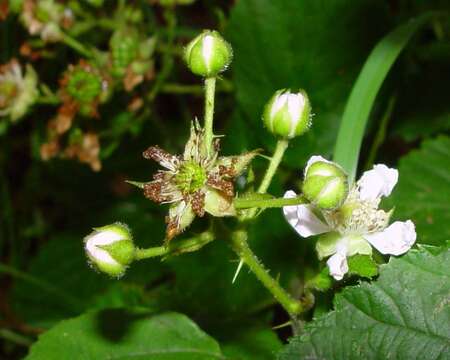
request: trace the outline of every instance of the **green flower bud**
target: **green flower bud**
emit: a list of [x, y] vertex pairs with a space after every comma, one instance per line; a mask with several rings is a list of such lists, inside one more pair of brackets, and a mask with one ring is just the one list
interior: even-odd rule
[[326, 210], [332, 210], [341, 206], [344, 202], [348, 194], [348, 183], [346, 173], [337, 165], [324, 159], [323, 161], [319, 160], [314, 162], [307, 166], [305, 177], [302, 189], [304, 195], [311, 203], [320, 208]]
[[127, 29], [123, 30], [116, 31], [110, 40], [112, 74], [119, 77], [124, 76], [127, 67], [131, 62], [135, 60], [138, 54], [139, 48], [139, 37], [137, 32], [133, 29]]
[[206, 30], [187, 45], [184, 56], [188, 67], [194, 74], [207, 77], [213, 77], [227, 68], [232, 59], [232, 49], [229, 43], [224, 40], [218, 32]]
[[303, 134], [310, 128], [311, 106], [307, 94], [302, 89], [297, 93], [292, 93], [288, 90], [283, 89], [276, 92], [274, 95], [266, 105], [264, 110], [263, 117], [264, 124], [270, 132], [280, 137], [290, 139]]
[[98, 270], [111, 276], [118, 277], [123, 275], [128, 265], [133, 261], [135, 253], [135, 247], [132, 240], [132, 236], [129, 228], [125, 225], [117, 222], [113, 224], [98, 228], [95, 228], [93, 232], [84, 239], [86, 253], [93, 266], [95, 266]]

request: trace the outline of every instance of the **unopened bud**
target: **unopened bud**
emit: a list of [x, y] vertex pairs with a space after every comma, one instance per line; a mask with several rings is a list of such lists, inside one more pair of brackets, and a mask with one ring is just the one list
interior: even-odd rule
[[99, 228], [95, 228], [93, 232], [85, 238], [85, 250], [88, 257], [92, 264], [100, 271], [115, 277], [119, 277], [124, 274], [127, 267], [134, 259], [135, 249], [132, 239], [131, 233], [128, 227], [121, 223], [116, 223]]
[[227, 68], [232, 59], [232, 49], [229, 43], [224, 40], [218, 32], [206, 30], [187, 45], [184, 56], [188, 67], [194, 74], [207, 77], [213, 77]]
[[312, 203], [318, 207], [327, 210], [332, 210], [341, 206], [345, 200], [348, 194], [348, 181], [345, 172], [336, 164], [326, 161], [316, 161], [307, 167], [302, 189], [304, 196]]
[[278, 90], [270, 100], [265, 107], [263, 115], [263, 120], [265, 125], [270, 132], [280, 137], [290, 139], [303, 134], [310, 128], [311, 106], [307, 95], [302, 89], [297, 93], [291, 93], [290, 90]]

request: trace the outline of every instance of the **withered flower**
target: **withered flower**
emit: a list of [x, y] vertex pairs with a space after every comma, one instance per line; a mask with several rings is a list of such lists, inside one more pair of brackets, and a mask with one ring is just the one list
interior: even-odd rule
[[89, 165], [93, 171], [101, 171], [101, 163], [99, 158], [100, 150], [100, 145], [98, 135], [91, 132], [89, 132], [84, 134], [80, 134], [73, 139], [70, 144], [65, 150], [63, 156], [69, 158], [78, 158], [79, 162], [85, 163]]
[[31, 65], [27, 65], [25, 75], [24, 75], [21, 67], [17, 60], [13, 59], [8, 63], [0, 66], [0, 116], [9, 116], [12, 121], [15, 121], [24, 116], [29, 108], [35, 101], [38, 95], [37, 84], [37, 76]]
[[232, 216], [236, 213], [233, 203], [235, 178], [241, 174], [257, 153], [257, 151], [250, 152], [235, 156], [222, 157], [218, 156], [219, 146], [219, 138], [214, 140], [214, 149], [207, 154], [203, 147], [204, 137], [204, 130], [200, 128], [198, 124], [192, 124], [191, 133], [182, 156], [170, 154], [157, 146], [150, 146], [143, 154], [144, 158], [156, 161], [167, 170], [159, 170], [153, 177], [153, 181], [143, 184], [144, 195], [151, 200], [159, 204], [167, 203], [171, 204], [168, 216], [166, 218], [167, 227], [166, 232], [166, 241], [169, 241], [189, 226], [196, 216], [202, 217], [206, 212], [216, 217]]
[[71, 10], [54, 0], [25, 0], [23, 4], [22, 20], [31, 35], [39, 35], [45, 42], [56, 42], [61, 40], [61, 27], [66, 28], [70, 27], [73, 22], [73, 14]]

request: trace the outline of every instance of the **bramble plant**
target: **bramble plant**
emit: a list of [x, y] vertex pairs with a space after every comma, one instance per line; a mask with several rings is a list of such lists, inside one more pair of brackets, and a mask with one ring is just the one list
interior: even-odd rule
[[182, 0], [0, 0], [0, 289], [0, 358], [35, 360], [87, 359], [248, 360], [448, 359], [450, 352], [449, 164], [450, 159], [448, 83], [450, 79], [450, 6], [441, 0], [380, 2], [369, 0], [241, 0], [233, 2]]
[[[176, 239], [192, 222], [196, 216], [202, 217], [207, 213], [215, 217], [236, 217], [238, 222], [231, 226], [220, 224], [220, 231], [226, 231], [229, 244], [240, 260], [233, 282], [237, 276], [242, 264], [246, 265], [291, 316], [293, 324], [297, 323], [298, 316], [311, 308], [314, 300], [312, 289], [305, 289], [305, 293], [295, 297], [281, 287], [250, 248], [247, 231], [248, 223], [260, 214], [260, 210], [272, 207], [282, 207], [287, 220], [303, 238], [327, 232], [317, 243], [317, 251], [319, 259], [332, 255], [327, 262], [329, 274], [337, 280], [342, 280], [348, 269], [347, 257], [362, 255], [367, 257], [367, 262], [375, 268], [377, 264], [373, 259], [371, 245], [382, 254], [402, 255], [415, 244], [416, 236], [414, 224], [409, 220], [405, 222], [396, 222], [388, 226], [390, 213], [378, 209], [381, 198], [390, 194], [398, 179], [398, 171], [381, 164], [364, 173], [361, 179], [349, 189], [348, 176], [340, 166], [319, 156], [313, 156], [306, 165], [301, 195], [288, 190], [283, 198], [278, 198], [266, 193], [272, 179], [276, 172], [291, 139], [304, 134], [311, 125], [311, 106], [306, 92], [302, 90], [296, 93], [289, 90], [278, 90], [265, 106], [263, 119], [268, 131], [279, 138], [275, 152], [257, 191], [244, 187], [241, 194], [236, 196], [233, 183], [251, 164], [258, 151], [231, 156], [219, 156], [220, 141], [213, 131], [213, 122], [216, 78], [230, 63], [232, 48], [217, 32], [205, 31], [192, 41], [185, 49], [185, 58], [188, 66], [194, 73], [205, 77], [205, 104], [203, 129], [195, 120], [191, 126], [191, 133], [182, 155], [173, 155], [154, 145], [143, 152], [144, 158], [156, 161], [167, 170], [157, 172], [150, 182], [127, 181], [143, 190], [146, 197], [159, 204], [171, 204], [166, 218], [167, 228], [163, 247], [137, 248], [133, 251], [135, 260], [171, 255], [172, 242], [176, 242], [177, 255], [183, 252], [184, 242], [198, 244], [187, 247], [189, 252], [200, 250], [206, 243], [204, 237], [211, 241], [215, 239], [218, 226], [210, 225], [200, 238]], [[88, 256], [100, 270], [112, 276], [123, 275], [123, 267], [131, 262], [129, 255], [124, 262], [116, 261], [116, 248], [104, 246], [115, 241], [117, 235], [109, 230], [110, 225], [85, 238], [85, 246]], [[95, 242], [97, 238], [109, 240]]]

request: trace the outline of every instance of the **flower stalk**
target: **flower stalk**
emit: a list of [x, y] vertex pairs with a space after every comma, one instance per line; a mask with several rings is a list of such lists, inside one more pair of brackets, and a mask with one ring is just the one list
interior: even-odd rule
[[238, 198], [234, 199], [234, 206], [236, 209], [257, 208], [263, 209], [264, 208], [280, 208], [286, 206], [293, 206], [303, 204], [307, 202], [303, 196], [297, 196], [299, 197], [287, 198], [270, 198], [266, 199], [262, 198]]
[[241, 230], [233, 233], [231, 237], [231, 247], [239, 256], [243, 262], [247, 265], [257, 278], [268, 290], [290, 315], [294, 318], [299, 314], [306, 310], [302, 302], [295, 299], [286, 291], [279, 284], [268, 272], [263, 265], [248, 246], [247, 237], [247, 232]]
[[274, 176], [279, 165], [288, 146], [289, 141], [286, 139], [278, 139], [275, 150], [265, 174], [263, 179], [259, 187], [257, 192], [261, 194], [266, 193], [269, 187], [273, 177]]
[[204, 144], [206, 153], [209, 154], [212, 152], [213, 132], [214, 103], [215, 93], [216, 77], [210, 77], [205, 79], [205, 109], [204, 120], [205, 140]]

